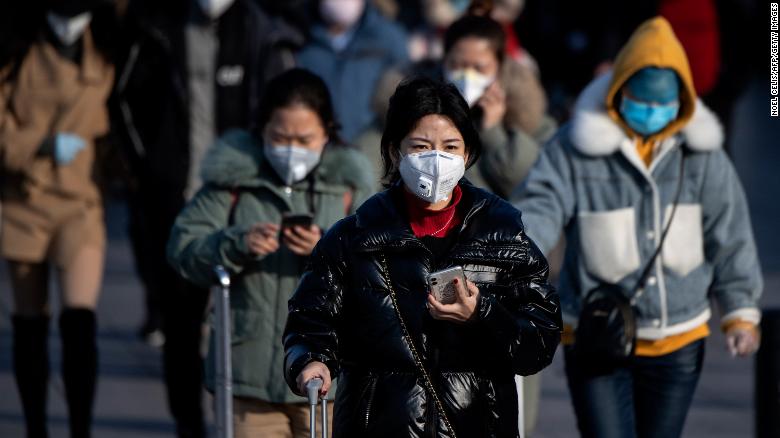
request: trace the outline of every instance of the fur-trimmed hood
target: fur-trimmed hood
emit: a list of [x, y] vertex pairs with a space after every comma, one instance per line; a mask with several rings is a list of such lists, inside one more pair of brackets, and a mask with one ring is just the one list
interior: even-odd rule
[[[283, 186], [282, 182], [266, 162], [262, 144], [251, 133], [241, 130], [231, 130], [224, 134], [207, 153], [202, 164], [202, 178], [205, 183], [226, 187], [230, 187], [268, 185]], [[332, 145], [328, 145], [322, 155], [321, 161], [315, 170], [315, 182], [333, 185], [346, 185], [353, 188], [371, 187], [375, 185], [373, 175], [366, 179], [366, 169], [372, 169], [372, 166], [361, 152], [353, 147]]]
[[[570, 132], [570, 139], [575, 148], [586, 155], [595, 156], [608, 155], [618, 150], [622, 142], [630, 137], [625, 130], [609, 116], [605, 103], [606, 96], [612, 80], [612, 71], [595, 78], [579, 96], [574, 108]], [[692, 117], [679, 133], [684, 138], [684, 142], [692, 151], [707, 151], [721, 148], [724, 140], [723, 128], [717, 117], [701, 100], [697, 98]]]

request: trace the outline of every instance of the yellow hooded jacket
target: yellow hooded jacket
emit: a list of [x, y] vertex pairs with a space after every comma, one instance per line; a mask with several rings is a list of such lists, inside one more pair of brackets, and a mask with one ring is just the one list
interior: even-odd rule
[[[664, 18], [659, 16], [648, 20], [638, 27], [616, 58], [613, 68], [613, 75], [605, 99], [607, 113], [630, 137], [635, 139], [637, 150], [644, 163], [649, 167], [655, 157], [656, 145], [680, 131], [692, 118], [697, 99], [687, 56], [681, 44], [675, 35], [669, 22]], [[676, 119], [659, 132], [645, 139], [629, 127], [618, 112], [621, 88], [634, 73], [645, 67], [671, 68], [677, 73], [681, 81], [680, 100], [680, 110]], [[693, 342], [706, 337], [711, 333], [706, 323], [687, 332], [658, 340], [637, 340], [636, 356], [658, 356], [671, 353]], [[725, 333], [733, 329], [758, 330], [754, 324], [740, 320], [735, 320], [721, 327]], [[574, 329], [567, 324], [562, 335], [562, 344], [567, 345], [574, 343]]]
[[[629, 137], [635, 138], [638, 153], [648, 167], [653, 159], [657, 144], [681, 130], [689, 121], [693, 114], [697, 98], [687, 57], [683, 47], [675, 35], [670, 23], [664, 18], [659, 16], [646, 21], [637, 28], [616, 58], [613, 68], [613, 76], [606, 97], [605, 103], [609, 116], [626, 131]], [[659, 132], [645, 139], [629, 127], [619, 114], [620, 90], [629, 78], [638, 71], [646, 67], [669, 68], [676, 72], [681, 81], [680, 100], [680, 108], [677, 119], [672, 122]]]

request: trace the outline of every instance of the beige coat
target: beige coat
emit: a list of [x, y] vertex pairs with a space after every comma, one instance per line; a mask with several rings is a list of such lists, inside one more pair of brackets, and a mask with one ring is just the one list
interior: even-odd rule
[[[44, 246], [59, 239], [52, 234], [62, 228], [61, 223], [78, 212], [89, 209], [100, 209], [101, 198], [94, 176], [95, 140], [109, 132], [109, 121], [106, 102], [113, 84], [114, 69], [95, 48], [91, 34], [87, 29], [83, 38], [82, 63], [76, 64], [61, 56], [51, 44], [41, 39], [30, 48], [14, 78], [0, 82], [0, 163], [2, 171], [3, 220], [2, 247], [4, 256], [19, 259], [39, 259]], [[58, 165], [51, 156], [38, 154], [42, 142], [61, 132], [76, 134], [86, 141], [87, 145], [68, 165]], [[100, 240], [96, 237], [86, 236], [82, 239], [68, 238], [75, 244], [81, 240]], [[90, 222], [98, 221], [101, 215], [90, 214]], [[82, 224], [78, 229], [89, 230], [91, 224]], [[94, 224], [102, 229], [102, 222]]]

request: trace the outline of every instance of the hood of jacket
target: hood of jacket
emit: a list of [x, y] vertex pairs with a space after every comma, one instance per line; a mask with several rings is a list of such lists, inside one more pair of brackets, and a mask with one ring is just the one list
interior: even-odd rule
[[617, 151], [624, 140], [639, 137], [624, 122], [618, 111], [620, 89], [630, 77], [640, 69], [651, 66], [675, 69], [681, 81], [680, 106], [678, 117], [660, 132], [649, 137], [648, 141], [662, 140], [680, 133], [690, 149], [696, 151], [714, 150], [720, 148], [724, 140], [723, 129], [715, 114], [696, 97], [688, 61], [682, 46], [676, 38], [668, 21], [659, 16], [643, 23], [635, 32], [617, 57], [612, 70], [594, 79], [581, 93], [574, 107], [570, 132], [570, 138], [574, 146], [584, 154], [594, 156], [607, 155]]
[[[230, 130], [217, 140], [207, 153], [202, 164], [202, 179], [206, 183], [224, 187], [254, 187], [262, 185], [283, 186], [284, 184], [267, 162], [263, 150], [263, 144], [248, 131], [240, 130]], [[360, 168], [366, 164], [358, 157], [359, 151], [353, 147], [328, 144], [323, 152], [320, 163], [313, 171], [315, 182], [331, 185], [346, 185], [350, 187], [364, 187], [373, 185], [374, 181], [363, 181], [361, 176], [365, 174], [365, 169]], [[296, 184], [306, 184], [305, 180]]]
[[[608, 72], [594, 79], [579, 96], [574, 108], [569, 134], [570, 140], [576, 149], [586, 155], [597, 156], [609, 155], [619, 150], [622, 142], [630, 137], [628, 132], [612, 117], [608, 114], [604, 101], [612, 79], [612, 73]], [[699, 98], [695, 102], [693, 114], [687, 124], [681, 128], [678, 134], [682, 136], [687, 147], [694, 151], [709, 151], [721, 148], [724, 140], [724, 131], [717, 117]]]
[[682, 45], [675, 35], [670, 23], [664, 18], [659, 16], [646, 21], [637, 28], [615, 59], [610, 82], [604, 100], [607, 112], [616, 123], [632, 137], [639, 137], [623, 120], [618, 110], [620, 101], [620, 90], [629, 78], [641, 69], [648, 67], [669, 68], [676, 72], [680, 81], [680, 108], [677, 118], [659, 132], [648, 137], [648, 141], [662, 140], [671, 136], [680, 131], [691, 119], [695, 110], [697, 97], [687, 56]]

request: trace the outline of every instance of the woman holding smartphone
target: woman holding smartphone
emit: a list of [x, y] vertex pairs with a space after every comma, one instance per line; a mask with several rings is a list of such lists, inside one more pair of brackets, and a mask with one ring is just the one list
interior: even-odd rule
[[[316, 247], [296, 293], [290, 301], [288, 322], [284, 337], [286, 381], [294, 391], [305, 394], [305, 386], [313, 377], [324, 380], [321, 395], [329, 393], [332, 379], [338, 376], [333, 430], [334, 436], [411, 437], [516, 437], [518, 433], [515, 374], [534, 374], [549, 364], [560, 338], [561, 320], [557, 296], [547, 282], [548, 263], [524, 232], [519, 212], [498, 197], [471, 185], [461, 176], [479, 157], [481, 144], [466, 103], [454, 86], [427, 79], [415, 79], [401, 84], [392, 96], [382, 140], [382, 155], [389, 188], [369, 199], [355, 214], [334, 225]], [[467, 280], [453, 279], [457, 297], [452, 304], [441, 304], [429, 292], [428, 279], [433, 273], [461, 265]]]
[[[211, 149], [202, 166], [205, 185], [180, 214], [174, 225], [168, 247], [169, 261], [187, 279], [206, 287], [214, 284], [213, 267], [220, 263], [233, 276], [231, 298], [234, 417], [236, 437], [261, 436], [308, 436], [308, 408], [305, 401], [291, 392], [280, 377], [283, 373], [283, 352], [280, 340], [287, 316], [287, 303], [299, 280], [306, 262], [323, 231], [354, 210], [372, 193], [373, 176], [366, 158], [359, 151], [340, 143], [328, 89], [319, 77], [305, 70], [293, 69], [278, 76], [269, 83], [259, 115], [257, 133], [234, 131], [226, 133]], [[206, 386], [214, 390], [214, 351], [212, 343], [206, 364]]]

